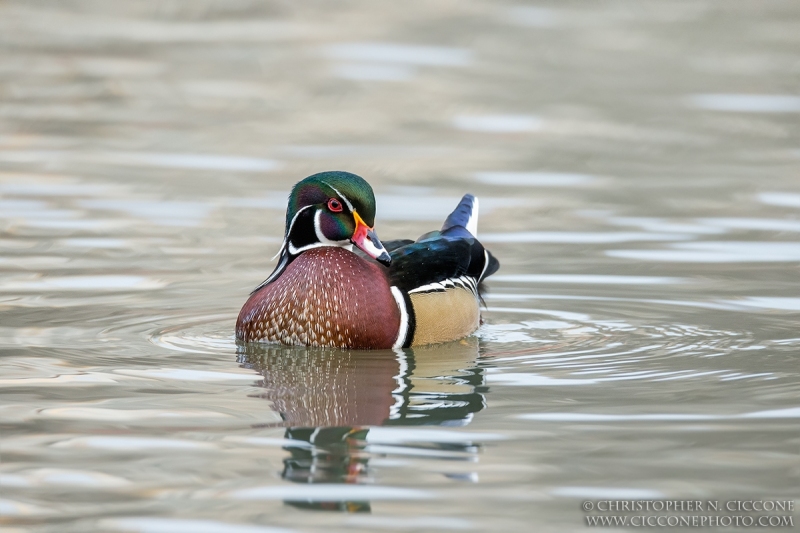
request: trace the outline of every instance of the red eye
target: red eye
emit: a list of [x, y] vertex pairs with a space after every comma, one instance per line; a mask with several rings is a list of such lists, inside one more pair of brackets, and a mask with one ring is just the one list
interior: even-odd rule
[[341, 212], [343, 209], [341, 202], [334, 198], [330, 198], [328, 202], [328, 207], [330, 211], [335, 212]]

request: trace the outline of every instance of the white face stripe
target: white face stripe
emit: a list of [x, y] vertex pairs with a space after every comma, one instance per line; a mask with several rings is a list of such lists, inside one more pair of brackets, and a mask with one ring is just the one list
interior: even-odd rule
[[334, 187], [328, 183], [320, 180], [321, 182], [331, 188], [345, 203], [348, 207], [351, 212], [354, 212], [355, 210], [352, 203], [349, 200], [349, 199]]
[[302, 252], [310, 249], [328, 246], [339, 247], [352, 251], [352, 245], [349, 240], [335, 241], [328, 239], [322, 232], [320, 222], [322, 211], [318, 210], [314, 216], [314, 227], [316, 236], [319, 242], [296, 248], [288, 237], [296, 219], [300, 212], [314, 206], [310, 205], [301, 209], [295, 216], [292, 221], [283, 245], [279, 253], [283, 251], [284, 248], [288, 248], [290, 255], [297, 255]]
[[307, 250], [328, 246], [343, 248], [351, 252], [353, 251], [353, 245], [348, 240], [340, 241], [333, 241], [327, 238], [321, 230], [320, 220], [322, 211], [318, 210], [315, 214], [314, 221], [315, 234], [320, 242], [314, 243], [304, 246], [298, 248], [293, 245], [289, 237], [296, 221], [302, 212], [314, 206], [308, 205], [298, 210], [292, 219], [286, 231], [285, 237], [277, 253], [272, 259], [280, 257], [280, 261], [271, 275], [254, 290], [254, 292], [275, 280], [284, 270], [288, 263], [288, 258], [285, 254], [286, 250], [291, 255], [295, 256]]
[[405, 300], [399, 288], [395, 286], [391, 286], [391, 292], [398, 306], [400, 313], [400, 324], [397, 338], [392, 348], [397, 349], [401, 348], [405, 342], [408, 331], [409, 321], [408, 310], [407, 312]]
[[308, 205], [298, 210], [298, 211], [292, 219], [288, 228], [287, 228], [285, 237], [288, 237], [297, 219], [302, 212], [314, 206], [312, 205]]
[[332, 241], [329, 243], [323, 243], [319, 242], [311, 244], [297, 248], [293, 246], [290, 241], [288, 248], [290, 255], [297, 255], [305, 251], [316, 248], [327, 247], [337, 247], [345, 249], [351, 252], [353, 251], [352, 244], [347, 241]]
[[299, 210], [292, 219], [286, 231], [284, 239], [280, 248], [276, 255], [271, 259], [274, 259], [282, 254], [287, 247], [287, 243], [291, 248], [291, 243], [289, 243], [289, 236], [294, 225], [299, 215], [305, 210], [313, 206], [309, 205], [304, 207]]
[[321, 219], [322, 211], [318, 210], [314, 216], [314, 223], [315, 233], [319, 242], [328, 245], [339, 245], [339, 243], [343, 242], [347, 243], [349, 241], [333, 241], [327, 238], [324, 234], [321, 229]]

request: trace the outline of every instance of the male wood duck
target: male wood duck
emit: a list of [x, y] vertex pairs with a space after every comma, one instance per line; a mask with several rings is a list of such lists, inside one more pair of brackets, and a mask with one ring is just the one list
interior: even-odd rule
[[478, 199], [467, 193], [445, 221], [440, 231], [429, 232], [418, 239], [381, 242], [373, 229], [376, 208], [373, 190], [363, 178], [347, 172], [334, 171], [315, 174], [301, 181], [292, 189], [287, 210], [285, 236], [279, 252], [279, 261], [271, 275], [253, 291], [240, 312], [236, 326], [236, 338], [244, 342], [261, 341], [297, 345], [366, 349], [401, 348], [456, 340], [474, 332], [480, 325], [480, 282], [499, 269], [499, 263], [477, 239]]

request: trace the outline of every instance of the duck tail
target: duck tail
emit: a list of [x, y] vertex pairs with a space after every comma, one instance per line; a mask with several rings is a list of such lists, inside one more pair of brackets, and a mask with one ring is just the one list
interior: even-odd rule
[[472, 236], [477, 238], [477, 229], [479, 209], [479, 199], [471, 194], [465, 194], [457, 206], [444, 222], [441, 231], [444, 232], [454, 227], [464, 227]]

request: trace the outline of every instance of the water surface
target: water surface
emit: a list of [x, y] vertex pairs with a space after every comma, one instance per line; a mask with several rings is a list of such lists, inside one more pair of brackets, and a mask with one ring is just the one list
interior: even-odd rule
[[[583, 531], [585, 499], [791, 499], [798, 495], [800, 192], [796, 30], [800, 9], [793, 1], [692, 2], [563, 4], [497, 2], [304, 5], [239, 2], [103, 4], [6, 1], [0, 8], [0, 517], [8, 531], [58, 532], [115, 531], [161, 532], [392, 531]], [[377, 230], [383, 239], [413, 237], [436, 227], [465, 191], [481, 197], [481, 237], [503, 266], [489, 282], [483, 328], [468, 339], [440, 346], [377, 353], [235, 345], [234, 320], [249, 292], [270, 273], [281, 238], [286, 197], [293, 182], [329, 168], [355, 171], [373, 184], [378, 200]]]

